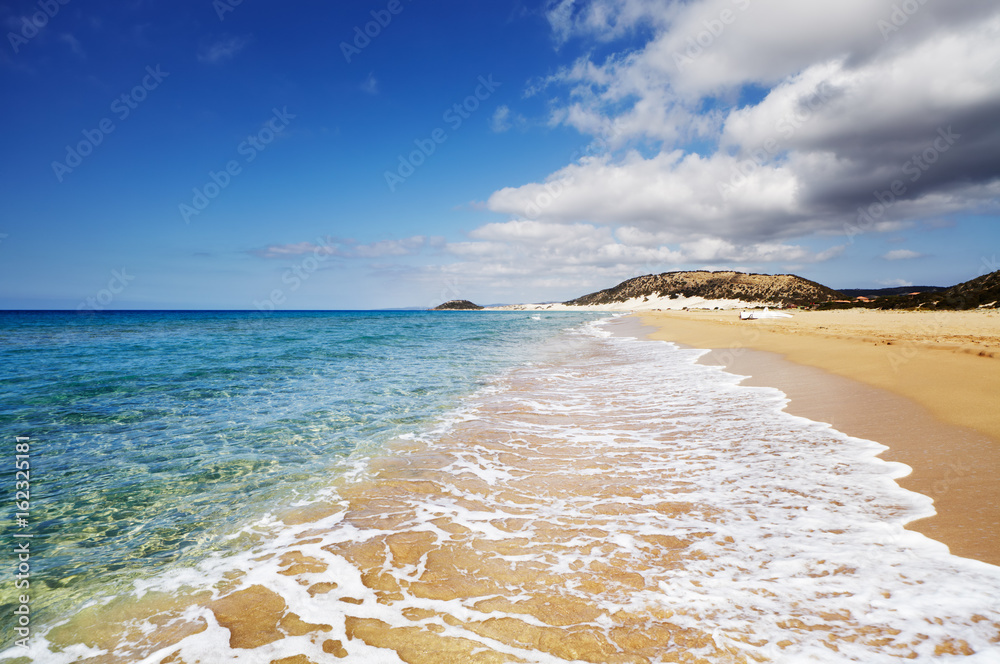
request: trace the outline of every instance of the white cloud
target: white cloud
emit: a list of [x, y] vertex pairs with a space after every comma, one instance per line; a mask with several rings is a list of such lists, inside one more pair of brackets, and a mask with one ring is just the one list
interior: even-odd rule
[[252, 255], [268, 259], [284, 259], [311, 254], [333, 256], [344, 258], [367, 258], [398, 257], [416, 254], [426, 248], [439, 248], [445, 243], [442, 237], [413, 236], [408, 238], [384, 240], [366, 244], [360, 243], [352, 239], [341, 239], [329, 237], [295, 243], [270, 245], [264, 248], [247, 251]]
[[414, 236], [397, 240], [385, 240], [367, 244], [349, 245], [348, 254], [353, 257], [372, 258], [391, 256], [405, 256], [417, 253], [426, 246], [436, 243], [437, 241], [423, 236]]
[[373, 95], [377, 95], [379, 91], [379, 83], [372, 72], [368, 76], [361, 86], [361, 90], [367, 94]]
[[[583, 158], [556, 171], [543, 181], [495, 191], [486, 203], [492, 211], [548, 223], [588, 223], [622, 227], [702, 248], [707, 240], [739, 246], [765, 246], [811, 235], [883, 232], [960, 213], [1000, 211], [1000, 138], [994, 118], [1000, 117], [1000, 6], [987, 0], [923, 5], [913, 15], [899, 14], [897, 0], [845, 0], [835, 3], [810, 3], [799, 0], [697, 0], [685, 3], [645, 0], [564, 0], [550, 4], [548, 16], [557, 44], [576, 38], [620, 45], [600, 61], [586, 55], [528, 90], [554, 99], [550, 120], [604, 139], [614, 152]], [[763, 90], [749, 101], [739, 101], [748, 90]], [[636, 47], [634, 42], [643, 34], [652, 35]], [[643, 153], [628, 149], [641, 143]]]
[[67, 33], [60, 33], [58, 36], [58, 40], [66, 44], [75, 55], [82, 58], [86, 57], [80, 42], [73, 34]]
[[[801, 226], [814, 227], [809, 219], [793, 225], [793, 220], [799, 215], [795, 177], [787, 168], [762, 169], [751, 176], [750, 183], [727, 201], [720, 193], [720, 184], [726, 182], [736, 165], [736, 159], [720, 155], [712, 159], [672, 150], [647, 159], [634, 151], [615, 161], [608, 155], [586, 158], [553, 174], [548, 182], [504, 189], [494, 193], [486, 203], [494, 211], [566, 223], [582, 220], [607, 224], [637, 226], [648, 232], [669, 232], [680, 238], [724, 237], [736, 240], [757, 240], [795, 234]], [[777, 215], [791, 224], [783, 233], [774, 233], [770, 225]]]
[[891, 261], [914, 259], [919, 258], [925, 255], [912, 250], [904, 249], [898, 249], [896, 250], [892, 250], [881, 256], [881, 258]]
[[580, 2], [576, 0], [556, 0], [551, 2], [547, 11], [547, 16], [558, 44], [562, 44], [574, 36], [590, 36], [606, 41], [619, 37], [643, 23], [664, 23], [672, 9], [671, 3], [660, 0], [595, 0], [591, 2]]
[[328, 249], [325, 245], [317, 244], [306, 241], [297, 243], [281, 245], [270, 245], [262, 249], [252, 250], [248, 253], [264, 258], [283, 258], [299, 256], [316, 252], [329, 253]]
[[471, 232], [469, 241], [445, 244], [445, 251], [464, 261], [465, 278], [504, 276], [509, 281], [519, 278], [527, 280], [559, 275], [581, 284], [600, 285], [637, 275], [684, 268], [708, 262], [738, 262], [758, 265], [786, 265], [790, 263], [816, 263], [835, 257], [843, 250], [842, 244], [817, 253], [803, 246], [786, 243], [756, 243], [742, 244], [711, 238], [676, 244], [665, 242], [668, 238], [651, 234], [634, 227], [613, 228], [591, 224], [565, 224], [523, 220], [486, 224]]
[[882, 280], [877, 281], [878, 284], [887, 287], [909, 287], [915, 285], [910, 281], [899, 278], [894, 279]]
[[589, 77], [579, 77], [581, 63], [591, 64], [588, 55], [562, 74], [583, 84], [595, 83], [601, 87], [598, 92], [610, 99], [628, 89], [646, 96], [659, 89], [688, 100], [735, 90], [748, 83], [770, 87], [819, 62], [849, 57], [858, 64], [938, 37], [943, 33], [959, 33], [997, 11], [991, 0], [974, 0], [946, 5], [927, 4], [907, 20], [904, 28], [884, 36], [878, 21], [891, 19], [899, 0], [842, 0], [836, 3], [802, 2], [798, 0], [698, 0], [682, 3], [665, 0], [570, 0], [558, 4], [549, 14], [556, 41], [571, 35], [595, 37], [600, 40], [613, 40], [638, 27], [653, 28], [653, 37], [641, 48], [619, 52], [591, 66]]
[[226, 37], [222, 39], [206, 46], [201, 49], [197, 56], [199, 61], [210, 64], [219, 64], [233, 58], [247, 46], [250, 42], [250, 37]]
[[[581, 223], [569, 224], [528, 220], [487, 223], [471, 231], [465, 241], [449, 242], [439, 237], [415, 236], [363, 244], [351, 239], [323, 237], [310, 241], [273, 245], [247, 252], [260, 258], [295, 262], [311, 255], [337, 257], [337, 268], [346, 260], [368, 260], [367, 267], [388, 280], [406, 280], [434, 292], [434, 298], [443, 290], [453, 294], [442, 299], [454, 299], [460, 293], [486, 302], [531, 300], [576, 297], [638, 275], [683, 269], [703, 269], [706, 264], [739, 265], [745, 270], [788, 271], [797, 266], [825, 261], [839, 254], [844, 246], [835, 246], [819, 251], [789, 242], [738, 243], [709, 238], [679, 243], [673, 236], [651, 233], [635, 226], [612, 226]], [[421, 254], [434, 252], [436, 265], [425, 265]]]
[[501, 105], [495, 111], [491, 118], [490, 125], [492, 131], [496, 133], [502, 133], [514, 128], [524, 129], [527, 125], [527, 119], [522, 115], [513, 111], [506, 105]]
[[501, 133], [511, 129], [510, 118], [511, 111], [508, 106], [502, 105], [496, 109], [491, 119], [491, 129], [496, 133]]
[[491, 129], [496, 133], [503, 133], [511, 128], [510, 116], [511, 112], [509, 107], [505, 105], [501, 105], [496, 110], [491, 119]]

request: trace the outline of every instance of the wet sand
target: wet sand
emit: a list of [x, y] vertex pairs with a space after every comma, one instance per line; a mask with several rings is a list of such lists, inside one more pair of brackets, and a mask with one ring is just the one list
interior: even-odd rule
[[890, 447], [880, 458], [907, 464], [914, 470], [899, 485], [932, 498], [938, 515], [909, 524], [908, 528], [947, 544], [954, 554], [1000, 565], [1000, 344], [1000, 316], [995, 312], [955, 312], [931, 313], [849, 310], [828, 312], [797, 312], [792, 319], [740, 321], [737, 312], [667, 312], [639, 315], [653, 338], [673, 341], [692, 347], [714, 349], [702, 363], [721, 365], [733, 373], [750, 376], [743, 384], [776, 387], [790, 396], [788, 412], [831, 424], [848, 435], [874, 440]]

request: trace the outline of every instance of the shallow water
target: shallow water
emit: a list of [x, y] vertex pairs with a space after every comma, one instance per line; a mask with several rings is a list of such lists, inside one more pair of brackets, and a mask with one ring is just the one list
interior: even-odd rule
[[702, 353], [661, 343], [609, 336], [606, 326], [590, 324], [530, 339], [532, 363], [507, 368], [458, 401], [433, 424], [395, 432], [386, 447], [372, 448], [316, 480], [314, 494], [280, 504], [187, 564], [172, 564], [137, 578], [137, 593], [91, 606], [37, 641], [34, 661], [153, 662], [509, 662], [888, 662], [906, 659], [984, 663], [1000, 660], [1000, 568], [951, 556], [944, 546], [902, 528], [904, 523], [932, 512], [929, 499], [900, 489], [893, 480], [908, 470], [874, 458], [883, 447], [782, 412], [784, 397], [776, 389], [740, 387], [737, 378], [695, 362]]
[[[91, 314], [48, 312], [1, 312], [0, 317], [0, 403], [0, 433], [10, 444], [17, 435], [31, 435], [31, 569], [33, 625], [39, 628], [65, 618], [84, 602], [132, 588], [133, 582], [174, 566], [191, 567], [212, 552], [231, 553], [242, 545], [232, 535], [282, 505], [315, 498], [355, 460], [368, 458], [395, 435], [420, 431], [503, 369], [531, 359], [538, 340], [592, 316], [545, 316], [533, 321], [529, 315], [405, 312], [284, 312], [266, 316], [237, 312], [146, 312]], [[0, 586], [0, 633], [11, 633], [16, 590], [6, 582]], [[23, 530], [6, 518], [0, 524], [5, 542]]]

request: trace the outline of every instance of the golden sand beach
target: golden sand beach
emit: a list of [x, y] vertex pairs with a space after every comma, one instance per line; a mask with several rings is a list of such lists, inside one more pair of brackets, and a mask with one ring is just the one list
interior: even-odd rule
[[723, 365], [734, 373], [752, 376], [744, 384], [778, 387], [790, 397], [789, 412], [832, 424], [847, 434], [878, 441], [891, 449], [881, 455], [885, 460], [907, 463], [914, 471], [899, 484], [934, 499], [937, 516], [910, 524], [909, 528], [946, 543], [954, 554], [1000, 565], [1000, 384], [1000, 313], [995, 311], [899, 312], [854, 309], [834, 311], [799, 311], [791, 318], [740, 321], [738, 311], [695, 311], [642, 313], [640, 319], [655, 330], [650, 337], [713, 350], [702, 362]]

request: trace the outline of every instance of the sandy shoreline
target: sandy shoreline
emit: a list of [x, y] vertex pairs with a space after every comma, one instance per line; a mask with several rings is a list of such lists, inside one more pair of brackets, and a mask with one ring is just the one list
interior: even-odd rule
[[702, 362], [724, 366], [734, 373], [751, 376], [745, 384], [778, 387], [790, 397], [789, 412], [832, 424], [848, 434], [877, 441], [891, 448], [881, 458], [908, 464], [914, 472], [899, 482], [903, 487], [933, 497], [938, 516], [911, 523], [909, 528], [947, 544], [953, 553], [1000, 566], [1000, 420], [1000, 316], [995, 312], [891, 312], [849, 310], [825, 312], [798, 312], [794, 318], [741, 322], [736, 311], [642, 313], [639, 317], [655, 338], [713, 350]]

